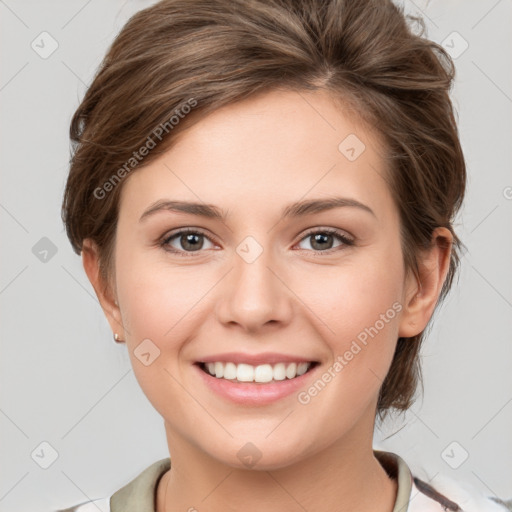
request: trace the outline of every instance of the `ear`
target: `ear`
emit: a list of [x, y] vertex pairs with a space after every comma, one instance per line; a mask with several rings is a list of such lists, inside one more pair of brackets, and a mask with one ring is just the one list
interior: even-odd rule
[[106, 283], [100, 274], [99, 257], [99, 252], [96, 244], [90, 238], [83, 241], [82, 252], [82, 261], [84, 269], [95, 291], [101, 306], [113, 332], [119, 334], [121, 340], [125, 340], [125, 332], [122, 321], [120, 309], [114, 292], [110, 283]]
[[413, 337], [424, 330], [433, 313], [449, 269], [453, 236], [447, 228], [439, 227], [433, 231], [431, 247], [421, 252], [418, 264], [419, 268], [419, 279], [411, 272], [407, 277], [403, 301], [403, 307], [399, 330], [399, 337]]

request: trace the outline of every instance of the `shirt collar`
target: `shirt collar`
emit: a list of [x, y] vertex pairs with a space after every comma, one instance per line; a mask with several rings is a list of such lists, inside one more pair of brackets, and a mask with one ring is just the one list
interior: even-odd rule
[[374, 455], [386, 471], [389, 476], [397, 481], [397, 495], [392, 512], [407, 512], [409, 504], [413, 482], [413, 478], [410, 470], [405, 461], [395, 453], [376, 450], [374, 450]]

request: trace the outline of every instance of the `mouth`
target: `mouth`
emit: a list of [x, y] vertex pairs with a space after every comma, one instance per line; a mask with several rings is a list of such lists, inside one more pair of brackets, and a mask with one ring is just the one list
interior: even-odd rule
[[254, 383], [265, 384], [296, 379], [309, 372], [320, 363], [316, 361], [304, 362], [281, 362], [273, 364], [268, 364], [252, 365], [243, 363], [237, 364], [233, 362], [225, 362], [218, 361], [214, 362], [197, 362], [196, 364], [204, 373], [219, 380], [229, 381], [235, 383]]

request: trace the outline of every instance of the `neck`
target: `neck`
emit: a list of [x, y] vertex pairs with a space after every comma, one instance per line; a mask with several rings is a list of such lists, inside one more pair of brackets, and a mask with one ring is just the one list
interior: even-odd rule
[[269, 512], [281, 512], [285, 510], [304, 510], [350, 512], [357, 510], [361, 512], [392, 512], [397, 492], [397, 482], [389, 477], [373, 454], [371, 443], [354, 442], [353, 436], [349, 436], [313, 455], [291, 465], [274, 470], [259, 470], [239, 469], [223, 464], [173, 436], [168, 434], [169, 446], [182, 446], [171, 453], [172, 468], [160, 480], [157, 495], [157, 512], [193, 511], [224, 512], [243, 510], [247, 512], [256, 512], [263, 508]]

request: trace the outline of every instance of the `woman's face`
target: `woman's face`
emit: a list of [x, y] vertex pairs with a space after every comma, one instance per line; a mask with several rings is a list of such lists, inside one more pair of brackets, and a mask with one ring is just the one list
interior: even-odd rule
[[[182, 444], [233, 467], [279, 468], [346, 442], [365, 444], [371, 438], [379, 389], [392, 361], [397, 338], [404, 333], [406, 319], [401, 310], [410, 295], [404, 271], [400, 241], [398, 212], [384, 178], [386, 171], [376, 137], [345, 116], [325, 92], [303, 93], [275, 91], [220, 109], [182, 133], [173, 148], [146, 167], [133, 172], [123, 185], [115, 249], [115, 290], [124, 331], [116, 329], [126, 341], [135, 374], [145, 394], [164, 419], [169, 442]], [[306, 373], [296, 377], [294, 363], [314, 363]], [[208, 375], [208, 366], [212, 372], [224, 372], [228, 378]], [[170, 201], [189, 205], [172, 210]], [[260, 382], [250, 382], [255, 374]]]

